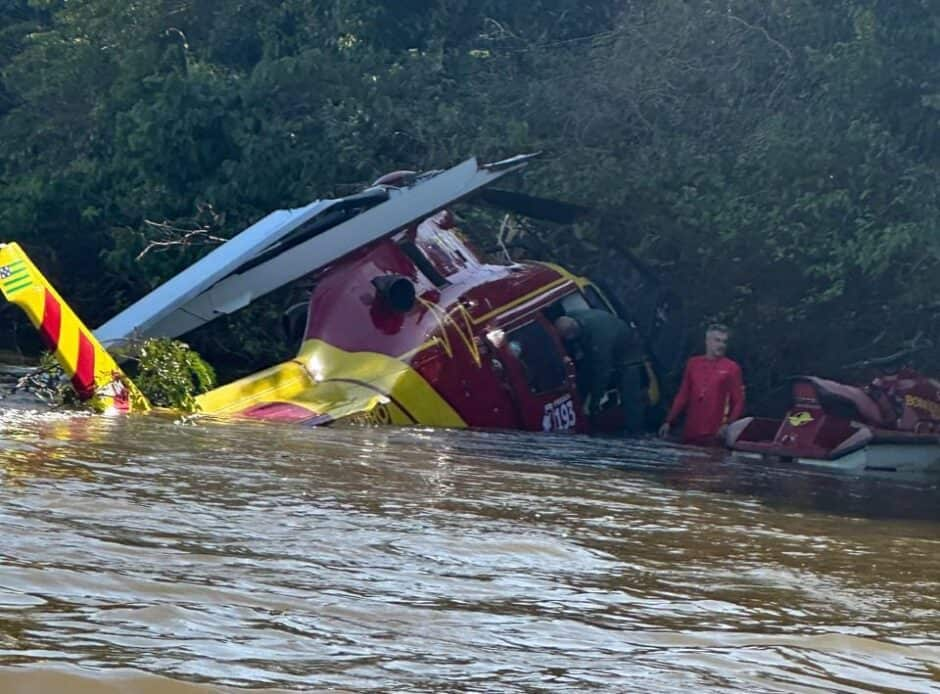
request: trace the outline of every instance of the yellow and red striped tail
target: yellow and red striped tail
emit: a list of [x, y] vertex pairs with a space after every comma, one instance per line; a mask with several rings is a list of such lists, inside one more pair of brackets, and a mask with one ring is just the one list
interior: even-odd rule
[[70, 378], [73, 386], [81, 399], [90, 401], [97, 410], [107, 412], [145, 411], [151, 409], [147, 400], [90, 331], [80, 320], [16, 243], [0, 244], [0, 289], [7, 300], [23, 309], [39, 332], [47, 348], [54, 353], [58, 361]]

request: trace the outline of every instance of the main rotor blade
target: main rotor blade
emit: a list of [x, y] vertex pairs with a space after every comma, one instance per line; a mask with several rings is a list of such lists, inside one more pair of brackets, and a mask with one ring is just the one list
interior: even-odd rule
[[419, 176], [412, 186], [364, 193], [338, 200], [317, 201], [302, 208], [274, 212], [231, 239], [117, 315], [95, 331], [99, 340], [109, 347], [135, 336], [177, 337], [219, 317], [242, 308], [261, 296], [432, 214], [523, 167], [533, 155], [522, 155], [482, 166], [473, 158], [445, 171]]

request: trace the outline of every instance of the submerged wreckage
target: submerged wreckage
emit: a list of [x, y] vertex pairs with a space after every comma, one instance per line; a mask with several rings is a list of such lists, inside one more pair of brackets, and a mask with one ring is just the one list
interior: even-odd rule
[[[0, 287], [8, 300], [24, 309], [66, 371], [80, 397], [107, 411], [144, 411], [150, 405], [106, 350], [133, 338], [176, 337], [241, 308], [274, 289], [304, 277], [314, 279], [302, 344], [295, 358], [198, 396], [196, 405], [201, 413], [318, 425], [347, 420], [386, 424], [588, 432], [614, 431], [622, 420], [616, 408], [586, 418], [574, 364], [551, 324], [558, 316], [587, 306], [617, 313], [613, 300], [589, 280], [550, 263], [486, 263], [460, 235], [448, 206], [476, 195], [490, 194], [489, 202], [523, 208], [526, 214], [569, 217], [575, 207], [487, 187], [528, 164], [529, 154], [484, 166], [473, 158], [445, 171], [390, 173], [359, 194], [273, 212], [216, 249], [92, 332], [86, 328], [15, 242], [0, 246]], [[665, 336], [676, 323], [673, 296], [652, 290], [645, 292], [647, 321], [626, 315], [648, 348], [647, 373], [648, 402], [658, 402], [656, 344], [663, 352], [659, 361], [675, 359], [681, 341]]]

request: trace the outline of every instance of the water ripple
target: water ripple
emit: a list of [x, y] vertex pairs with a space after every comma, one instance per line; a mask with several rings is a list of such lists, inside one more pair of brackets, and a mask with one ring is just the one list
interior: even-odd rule
[[502, 433], [347, 428], [314, 430], [247, 423], [183, 423], [160, 417], [109, 419], [23, 409], [0, 412], [0, 687], [93, 691], [95, 686], [187, 692], [240, 686], [260, 689], [528, 690], [554, 688], [648, 691], [937, 691], [940, 687], [940, 538], [940, 494], [936, 480], [863, 479], [784, 466], [754, 465], [713, 452], [642, 441]]

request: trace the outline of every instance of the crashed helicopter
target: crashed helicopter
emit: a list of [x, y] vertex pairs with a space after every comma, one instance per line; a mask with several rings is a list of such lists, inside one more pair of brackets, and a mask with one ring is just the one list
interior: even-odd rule
[[678, 358], [682, 340], [676, 340], [678, 302], [636, 258], [631, 266], [633, 311], [627, 313], [594, 282], [549, 262], [486, 262], [462, 236], [448, 207], [469, 198], [515, 208], [525, 214], [567, 221], [580, 211], [577, 207], [489, 187], [526, 166], [533, 155], [523, 155], [486, 165], [473, 158], [442, 172], [394, 172], [356, 195], [274, 211], [220, 246], [92, 332], [80, 320], [16, 243], [0, 244], [0, 288], [8, 301], [21, 306], [64, 368], [79, 396], [107, 412], [147, 411], [151, 406], [108, 351], [136, 338], [179, 337], [297, 279], [313, 280], [301, 345], [294, 358], [202, 394], [196, 398], [197, 410], [206, 415], [322, 425], [340, 422], [605, 433], [618, 430], [623, 420], [619, 396], [606, 411], [586, 415], [574, 363], [552, 325], [557, 317], [588, 306], [619, 314], [629, 321], [647, 347], [646, 386], [650, 407], [659, 402], [659, 371]]

